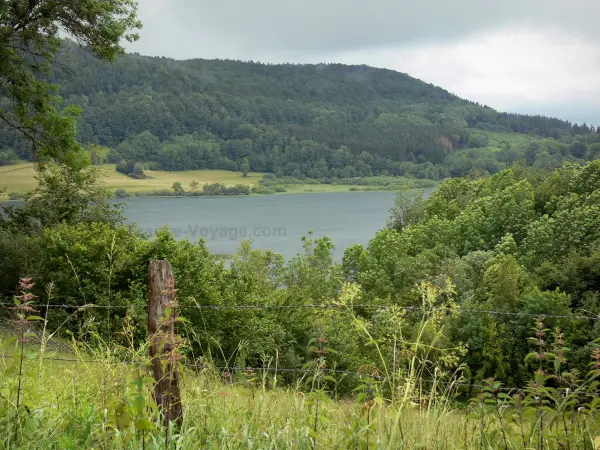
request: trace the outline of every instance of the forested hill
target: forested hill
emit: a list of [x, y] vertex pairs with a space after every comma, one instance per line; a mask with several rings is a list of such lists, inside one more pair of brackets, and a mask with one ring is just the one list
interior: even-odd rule
[[[67, 42], [58, 64], [71, 70], [56, 70], [50, 80], [58, 84], [66, 105], [76, 104], [83, 108], [78, 137], [83, 144], [96, 143], [112, 149], [106, 156], [111, 162], [145, 163], [168, 170], [215, 168], [238, 170], [245, 161], [255, 171], [315, 178], [368, 176], [380, 174], [405, 175], [436, 179], [446, 176], [463, 174], [474, 168], [480, 171], [496, 172], [515, 159], [526, 156], [532, 164], [541, 157], [543, 165], [557, 165], [566, 158], [587, 158], [597, 130], [552, 118], [506, 114], [459, 98], [443, 89], [391, 70], [336, 64], [306, 65], [272, 65], [248, 62], [197, 59], [185, 61], [140, 56], [136, 54], [124, 55], [111, 65], [99, 61], [78, 47]], [[8, 150], [26, 155], [15, 134], [3, 131], [0, 135], [5, 160], [14, 158]], [[588, 140], [572, 154], [573, 136], [581, 134]]]

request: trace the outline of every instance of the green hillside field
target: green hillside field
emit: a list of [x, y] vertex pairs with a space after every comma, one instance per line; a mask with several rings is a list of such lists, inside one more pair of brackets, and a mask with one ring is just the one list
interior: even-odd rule
[[[249, 173], [247, 177], [242, 177], [240, 172], [220, 170], [193, 170], [177, 172], [163, 171], [145, 171], [148, 177], [144, 179], [135, 179], [127, 176], [115, 170], [115, 164], [104, 164], [99, 167], [100, 179], [109, 190], [123, 189], [130, 193], [141, 192], [148, 192], [163, 189], [170, 189], [175, 182], [180, 182], [187, 191], [191, 182], [195, 180], [201, 185], [217, 183], [229, 186], [240, 184], [252, 187], [258, 185], [264, 174], [259, 173]], [[32, 163], [22, 163], [15, 165], [0, 167], [0, 189], [6, 189], [1, 198], [8, 198], [8, 194], [12, 192], [21, 194], [36, 188], [35, 171]]]
[[[130, 194], [141, 193], [147, 193], [158, 190], [171, 189], [175, 182], [180, 182], [185, 191], [190, 190], [190, 183], [195, 180], [199, 185], [219, 183], [228, 186], [239, 184], [251, 187], [258, 187], [265, 174], [250, 172], [247, 177], [243, 177], [240, 172], [221, 170], [156, 171], [146, 170], [147, 179], [135, 179], [127, 176], [115, 170], [115, 164], [104, 164], [98, 167], [100, 174], [100, 179], [109, 190], [113, 192], [122, 188]], [[0, 167], [0, 190], [4, 190], [0, 195], [0, 200], [8, 200], [11, 193], [21, 195], [36, 188], [35, 170], [32, 163], [20, 163], [13, 165]], [[344, 192], [363, 190], [378, 190], [372, 187], [348, 184], [299, 184], [285, 185], [285, 194]], [[393, 186], [381, 190], [399, 190], [420, 188], [419, 180], [402, 177], [393, 177]]]

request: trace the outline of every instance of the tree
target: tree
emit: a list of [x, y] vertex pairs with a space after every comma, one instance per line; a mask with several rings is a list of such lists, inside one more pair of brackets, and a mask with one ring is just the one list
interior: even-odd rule
[[240, 169], [242, 173], [243, 177], [247, 177], [248, 173], [250, 170], [250, 166], [249, 161], [247, 157], [245, 157], [242, 162], [240, 166]]
[[588, 145], [583, 142], [579, 141], [575, 141], [571, 146], [570, 151], [573, 156], [577, 158], [583, 158], [587, 152], [588, 150]]
[[424, 195], [423, 191], [408, 191], [404, 192], [399, 192], [395, 199], [394, 206], [390, 211], [391, 216], [388, 222], [388, 227], [399, 231], [409, 225], [418, 223], [424, 217]]
[[[64, 223], [69, 224], [99, 222], [115, 225], [122, 222], [123, 218], [120, 208], [110, 204], [106, 201], [110, 196], [109, 192], [98, 182], [98, 170], [91, 166], [81, 168], [82, 162], [73, 167], [63, 164], [52, 164], [40, 165], [36, 178], [39, 186], [34, 190], [25, 195], [25, 203], [23, 207], [9, 207], [3, 208], [6, 215], [6, 220], [0, 219], [0, 228], [4, 227], [25, 232], [34, 231], [40, 227], [46, 227]], [[86, 153], [80, 153], [80, 157], [87, 157]]]
[[94, 144], [89, 144], [89, 150], [91, 161], [93, 165], [99, 165], [103, 164], [105, 160], [108, 153], [108, 148], [104, 147]]
[[17, 156], [11, 151], [0, 151], [0, 166], [13, 164], [17, 161]]
[[539, 143], [535, 142], [530, 142], [532, 143], [529, 143], [525, 150], [524, 157], [527, 163], [527, 164], [532, 165], [535, 161], [536, 156], [539, 151], [540, 151], [540, 147]]
[[111, 61], [122, 52], [121, 39], [135, 41], [139, 36], [133, 32], [141, 27], [136, 15], [137, 5], [134, 0], [72, 0], [59, 2], [47, 0], [16, 0], [0, 2], [0, 93], [0, 98], [6, 99], [12, 104], [10, 109], [0, 108], [0, 121], [21, 133], [31, 145], [33, 155], [41, 159], [49, 158], [69, 164], [74, 154], [82, 151], [75, 137], [75, 118], [80, 110], [74, 106], [58, 111], [59, 98], [55, 95], [56, 87], [46, 82], [40, 76], [48, 73], [51, 66], [56, 64], [55, 56], [64, 42], [58, 35], [69, 35], [74, 41], [90, 50], [98, 58]]
[[194, 179], [191, 183], [190, 181], [190, 189], [195, 192], [198, 188], [199, 187], [199, 183], [195, 180]]
[[488, 143], [488, 136], [484, 134], [480, 133], [474, 133], [470, 135], [469, 143], [469, 147], [474, 148], [480, 148], [487, 147]]
[[184, 190], [181, 183], [177, 181], [172, 186], [173, 192], [174, 190], [177, 194], [181, 194], [184, 193]]
[[133, 172], [128, 175], [132, 177], [132, 178], [141, 179], [145, 179], [146, 177], [144, 170], [143, 164], [139, 163], [136, 163], [133, 168]]

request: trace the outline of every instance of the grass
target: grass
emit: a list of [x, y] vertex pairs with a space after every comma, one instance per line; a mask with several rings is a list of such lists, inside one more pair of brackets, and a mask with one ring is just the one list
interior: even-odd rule
[[353, 186], [345, 185], [318, 184], [298, 184], [296, 185], [290, 185], [286, 187], [286, 193], [290, 194], [307, 193], [328, 193], [349, 192]]
[[[189, 348], [183, 340], [168, 353], [170, 361], [180, 361], [183, 419], [181, 427], [163, 427], [151, 394], [155, 381], [150, 377], [148, 350], [151, 341], [135, 344], [136, 321], [126, 317], [121, 332], [112, 334], [108, 344], [99, 335], [92, 321], [78, 333], [84, 340], [71, 339], [71, 348], [57, 347], [53, 336], [65, 322], [50, 335], [36, 317], [24, 318], [31, 310], [26, 301], [13, 309], [23, 313], [4, 334], [16, 333], [19, 338], [0, 339], [0, 448], [41, 449], [256, 449], [460, 449], [465, 450], [478, 449], [597, 449], [600, 442], [596, 386], [583, 384], [572, 390], [533, 386], [527, 394], [520, 392], [505, 394], [494, 380], [488, 380], [467, 405], [465, 380], [454, 376], [437, 378], [444, 370], [428, 374], [430, 345], [423, 339], [424, 332], [440, 336], [444, 328], [435, 328], [437, 317], [423, 317], [412, 337], [410, 347], [404, 347], [396, 374], [383, 361], [385, 377], [370, 377], [367, 365], [358, 373], [325, 372], [326, 356], [313, 350], [315, 362], [298, 373], [283, 372], [273, 358], [264, 355], [265, 368], [227, 372], [213, 366], [209, 355], [199, 364], [186, 364], [178, 348]], [[341, 294], [339, 306], [348, 308], [349, 321], [364, 325], [349, 307], [353, 302], [355, 292]], [[432, 291], [432, 285], [422, 284], [422, 289], [432, 306], [442, 291]], [[316, 340], [318, 349], [326, 348], [327, 341]], [[353, 385], [337, 392], [341, 383]], [[537, 320], [536, 329], [543, 327], [543, 321]], [[372, 341], [382, 358], [377, 341]]]
[[[242, 177], [241, 173], [221, 170], [197, 170], [177, 172], [161, 171], [146, 171], [148, 178], [140, 180], [134, 179], [116, 171], [114, 164], [105, 164], [99, 167], [100, 179], [109, 190], [124, 189], [130, 193], [139, 192], [148, 192], [163, 189], [170, 189], [175, 182], [180, 182], [185, 190], [189, 189], [189, 185], [193, 180], [197, 181], [200, 185], [218, 183], [230, 186], [237, 184], [252, 186], [258, 185], [264, 174], [259, 173], [251, 173], [246, 177]], [[9, 192], [24, 193], [36, 188], [35, 171], [32, 163], [24, 163], [10, 166], [0, 167], [0, 190], [5, 189], [4, 198], [8, 198]]]
[[[35, 449], [76, 449], [80, 448], [149, 449], [248, 449], [346, 449], [478, 449], [507, 448], [512, 449], [555, 448], [552, 436], [540, 447], [533, 432], [524, 445], [517, 424], [505, 424], [504, 438], [493, 413], [486, 413], [483, 436], [480, 430], [480, 418], [466, 407], [447, 400], [435, 405], [421, 406], [410, 403], [391, 403], [381, 400], [334, 399], [330, 396], [320, 397], [318, 413], [315, 408], [315, 396], [306, 380], [300, 380], [294, 387], [274, 388], [274, 377], [259, 372], [251, 379], [242, 373], [225, 382], [215, 370], [185, 371], [182, 386], [182, 403], [185, 409], [182, 429], [166, 432], [160, 425], [151, 400], [151, 380], [142, 381], [148, 376], [147, 365], [141, 362], [139, 366], [114, 362], [106, 355], [97, 355], [94, 363], [82, 361], [68, 362], [45, 360], [41, 363], [35, 357], [25, 360], [22, 397], [23, 410], [17, 419], [8, 400], [0, 407], [0, 440], [6, 448]], [[9, 367], [17, 361], [0, 360], [0, 400], [14, 397], [16, 377]], [[594, 426], [585, 429], [583, 422], [569, 438], [570, 448], [592, 448]], [[529, 418], [529, 425], [535, 424], [535, 418]], [[17, 423], [18, 437], [13, 433]]]
[[[238, 184], [246, 185], [251, 187], [258, 186], [264, 174], [260, 173], [249, 173], [247, 177], [242, 177], [240, 172], [236, 172], [221, 170], [194, 170], [177, 172], [165, 171], [145, 171], [149, 178], [137, 180], [116, 171], [114, 164], [105, 164], [98, 167], [101, 181], [109, 190], [123, 189], [131, 194], [138, 192], [149, 192], [164, 189], [171, 189], [174, 182], [180, 182], [185, 190], [189, 190], [189, 186], [192, 181], [196, 181], [200, 185], [216, 183], [232, 186]], [[33, 164], [29, 163], [22, 163], [15, 165], [0, 167], [0, 200], [7, 200], [10, 192], [22, 194], [32, 190], [36, 187], [35, 172]], [[360, 186], [325, 184], [291, 184], [286, 186], [286, 192], [280, 194], [319, 193], [334, 193], [356, 191], [373, 191], [385, 189], [383, 187], [371, 186]], [[415, 180], [399, 177], [395, 177], [393, 186], [389, 186], [389, 190], [401, 190], [414, 188]]]
[[393, 191], [401, 191], [415, 189], [421, 189], [423, 186], [432, 187], [438, 183], [431, 180], [421, 180], [404, 177], [374, 176], [376, 177], [366, 177], [361, 179], [363, 184], [340, 184], [336, 183], [332, 184], [286, 183], [285, 179], [276, 181], [276, 184], [285, 186], [287, 193], [295, 194], [296, 193], [319, 193], [338, 192], [361, 191], [382, 191], [386, 190]]
[[[223, 382], [215, 371], [205, 370], [199, 374], [188, 370], [183, 378], [182, 401], [184, 408], [184, 424], [180, 433], [170, 438], [180, 449], [213, 448], [272, 448], [291, 449], [334, 448], [401, 448], [405, 449], [456, 448], [477, 448], [477, 437], [472, 434], [473, 422], [464, 410], [436, 408], [402, 408], [382, 402], [360, 403], [350, 399], [336, 400], [327, 397], [321, 398], [315, 433], [315, 404], [309, 388], [300, 381], [296, 387], [273, 388], [273, 378], [259, 373], [252, 384], [241, 376], [231, 382]], [[46, 361], [40, 366], [37, 360], [26, 360], [23, 397], [28, 413], [20, 417], [19, 427], [21, 431], [18, 448], [143, 448], [165, 448], [165, 434], [157, 427], [143, 436], [127, 416], [137, 414], [128, 410], [136, 396], [132, 385], [138, 374], [147, 372], [145, 365], [137, 368], [98, 357], [97, 363]], [[14, 418], [0, 412], [0, 427], [6, 448], [10, 447], [10, 431]], [[2, 398], [15, 389], [14, 377], [3, 377], [0, 386]], [[393, 446], [389, 446], [395, 422], [399, 416], [403, 433], [394, 440]], [[6, 373], [12, 362], [4, 360], [0, 362], [0, 373]], [[148, 405], [152, 400], [146, 389], [143, 397]]]

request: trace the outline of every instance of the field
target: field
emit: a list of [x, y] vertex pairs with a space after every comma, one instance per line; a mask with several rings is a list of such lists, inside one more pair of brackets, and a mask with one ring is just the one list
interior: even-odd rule
[[[0, 429], [4, 448], [37, 449], [78, 449], [82, 448], [139, 449], [405, 449], [551, 449], [555, 448], [594, 449], [594, 421], [583, 416], [574, 418], [566, 434], [556, 421], [559, 416], [550, 410], [544, 412], [545, 425], [529, 413], [518, 423], [518, 411], [489, 406], [484, 414], [477, 413], [477, 408], [455, 402], [452, 387], [433, 397], [430, 391], [403, 401], [389, 402], [382, 398], [375, 384], [371, 394], [335, 399], [335, 392], [318, 390], [310, 374], [298, 380], [295, 386], [277, 387], [277, 371], [233, 372], [233, 376], [223, 377], [224, 371], [208, 368], [197, 370], [185, 369], [182, 386], [183, 424], [179, 430], [173, 427], [167, 432], [161, 426], [151, 393], [152, 379], [148, 377], [147, 362], [142, 358], [127, 364], [117, 362], [112, 351], [83, 355], [46, 353], [46, 359], [34, 353], [23, 361], [20, 395], [21, 415], [14, 415], [20, 358], [17, 350], [14, 358], [0, 359]], [[3, 352], [15, 345], [5, 343]]]
[[[263, 175], [259, 173], [251, 173], [246, 177], [242, 177], [240, 172], [235, 172], [220, 170], [201, 170], [177, 172], [159, 171], [146, 171], [148, 178], [140, 180], [134, 179], [116, 171], [114, 164], [105, 164], [99, 167], [100, 179], [109, 190], [124, 189], [130, 193], [139, 192], [147, 192], [162, 189], [170, 189], [175, 182], [180, 182], [185, 190], [189, 189], [189, 184], [195, 180], [201, 185], [209, 183], [220, 183], [228, 186], [239, 184], [253, 186], [258, 184]], [[24, 193], [35, 188], [36, 184], [34, 166], [28, 163], [11, 166], [0, 167], [0, 189], [7, 189], [3, 197], [8, 198], [9, 192]]]
[[[105, 164], [99, 167], [100, 179], [109, 190], [123, 189], [131, 194], [138, 192], [150, 192], [155, 190], [170, 189], [175, 182], [180, 182], [185, 190], [189, 190], [189, 186], [192, 181], [197, 181], [199, 185], [217, 183], [229, 186], [240, 184], [252, 187], [258, 185], [264, 174], [260, 173], [249, 173], [247, 177], [242, 177], [240, 172], [236, 172], [221, 170], [195, 170], [178, 172], [145, 170], [148, 178], [139, 180], [134, 179], [116, 171], [114, 164]], [[17, 165], [0, 167], [0, 190], [6, 189], [5, 193], [0, 193], [0, 199], [9, 199], [9, 193], [23, 194], [35, 188], [36, 184], [34, 166], [29, 163], [22, 163]], [[285, 187], [288, 194], [311, 193], [332, 193], [381, 189], [381, 187], [371, 186], [358, 186], [327, 184], [292, 184]], [[415, 180], [396, 176], [394, 188], [399, 190], [415, 188]]]

